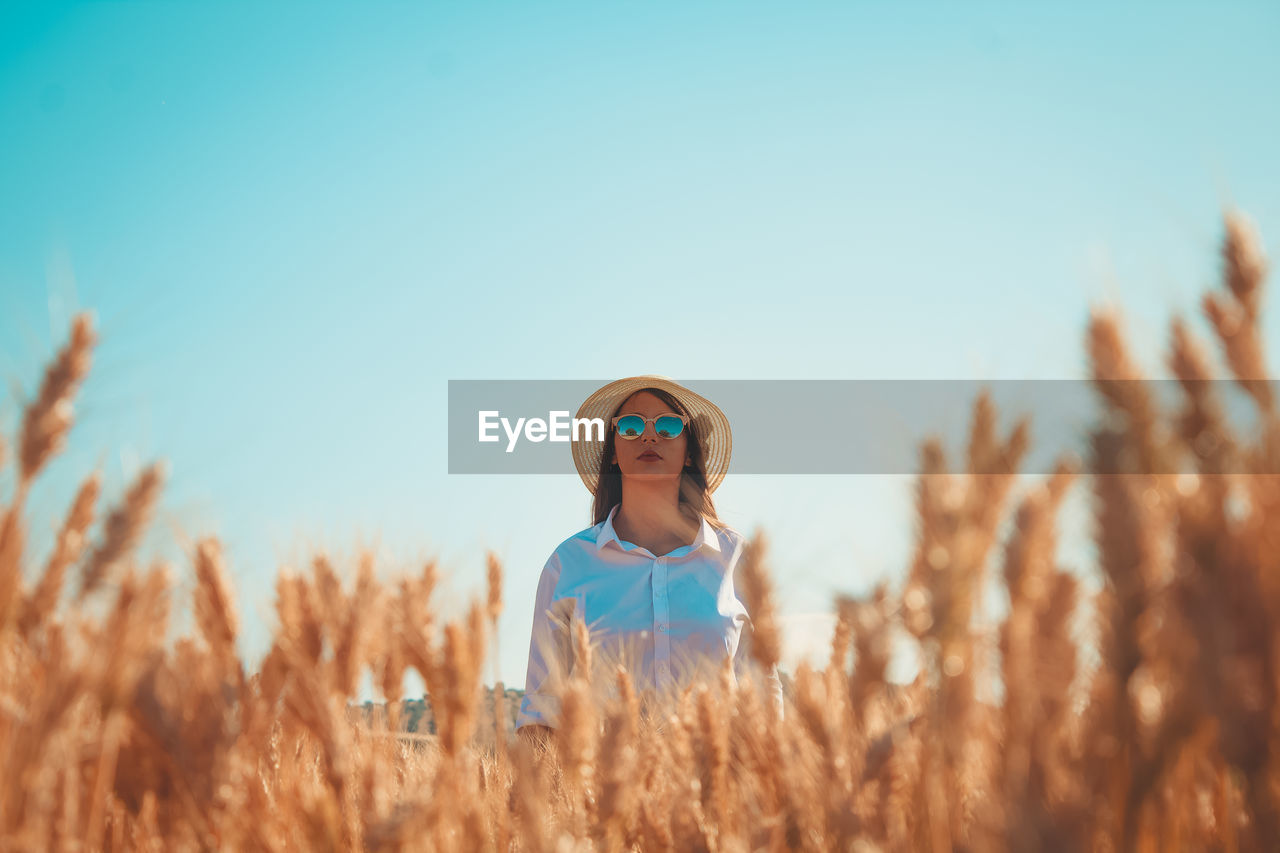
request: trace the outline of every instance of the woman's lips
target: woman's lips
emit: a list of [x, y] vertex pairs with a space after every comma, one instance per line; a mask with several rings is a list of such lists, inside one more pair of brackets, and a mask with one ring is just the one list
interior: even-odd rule
[[645, 460], [660, 460], [662, 457], [654, 451], [646, 451], [639, 456], [638, 459]]

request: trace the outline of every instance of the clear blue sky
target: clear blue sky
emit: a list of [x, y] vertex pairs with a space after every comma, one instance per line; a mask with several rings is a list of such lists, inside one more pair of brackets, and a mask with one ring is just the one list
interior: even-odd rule
[[[226, 540], [241, 599], [246, 654], [264, 652], [277, 566], [305, 564], [309, 546], [345, 550], [376, 537], [403, 568], [437, 553], [450, 576], [442, 601], [457, 604], [481, 588], [487, 546], [508, 562], [499, 672], [509, 684], [522, 684], [537, 573], [556, 544], [586, 525], [590, 498], [577, 478], [447, 476], [444, 410], [448, 378], [611, 378], [641, 373], [697, 378], [1061, 378], [1081, 376], [1087, 307], [1107, 297], [1123, 303], [1144, 361], [1158, 368], [1168, 318], [1213, 280], [1222, 204], [1236, 202], [1257, 218], [1274, 258], [1280, 227], [1278, 4], [539, 3], [4, 3], [0, 16], [0, 372], [9, 390], [30, 394], [75, 308], [96, 310], [102, 341], [70, 448], [31, 499], [38, 543], [70, 498], [76, 477], [101, 460], [112, 499], [141, 462], [165, 457], [172, 473], [149, 552], [211, 532]], [[860, 592], [905, 570], [912, 526], [908, 477], [732, 477], [715, 495], [728, 522], [772, 531], [783, 602], [802, 635], [838, 591]], [[0, 423], [12, 435], [19, 400], [6, 393]], [[1272, 350], [1280, 345], [1280, 310], [1266, 316]]]

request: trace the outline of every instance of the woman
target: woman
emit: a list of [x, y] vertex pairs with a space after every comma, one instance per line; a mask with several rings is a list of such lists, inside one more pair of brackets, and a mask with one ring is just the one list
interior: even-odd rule
[[[602, 667], [592, 683], [611, 683], [613, 666], [623, 662], [646, 702], [669, 700], [695, 676], [714, 682], [726, 656], [732, 658], [735, 677], [749, 666], [750, 621], [745, 607], [734, 593], [734, 572], [742, 553], [745, 537], [718, 519], [711, 497], [727, 472], [732, 445], [728, 420], [716, 405], [665, 377], [648, 375], [614, 381], [595, 392], [581, 405], [576, 418], [600, 418], [606, 427], [604, 441], [577, 439], [571, 443], [576, 468], [593, 497], [592, 526], [561, 542], [543, 567], [536, 596], [525, 692], [517, 721], [517, 732], [544, 739], [559, 722], [558, 688], [573, 667], [571, 620], [583, 619], [589, 627], [593, 660]], [[776, 669], [767, 674], [773, 700], [781, 713], [782, 689]]]

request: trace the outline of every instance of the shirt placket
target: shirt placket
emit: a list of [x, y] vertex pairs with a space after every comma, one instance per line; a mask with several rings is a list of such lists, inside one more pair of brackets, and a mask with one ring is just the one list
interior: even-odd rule
[[672, 682], [670, 639], [670, 606], [668, 590], [668, 566], [665, 557], [659, 557], [654, 560], [653, 577], [653, 602], [656, 682], [659, 690], [669, 688]]

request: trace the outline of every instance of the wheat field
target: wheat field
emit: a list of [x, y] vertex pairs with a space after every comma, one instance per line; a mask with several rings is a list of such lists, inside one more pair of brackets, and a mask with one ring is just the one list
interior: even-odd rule
[[[14, 485], [0, 514], [0, 848], [7, 850], [979, 850], [1278, 850], [1280, 834], [1280, 475], [1280, 424], [1265, 365], [1260, 315], [1266, 267], [1258, 234], [1243, 213], [1225, 214], [1220, 281], [1200, 305], [1225, 371], [1183, 320], [1172, 322], [1165, 363], [1184, 391], [1178, 408], [1166, 411], [1149, 394], [1116, 312], [1094, 310], [1084, 340], [1103, 418], [1090, 441], [1086, 474], [1067, 463], [1030, 489], [1016, 488], [1030, 433], [1025, 421], [1002, 437], [990, 398], [974, 401], [966, 458], [951, 465], [936, 442], [921, 447], [914, 556], [898, 584], [884, 584], [865, 600], [838, 597], [829, 663], [795, 670], [781, 718], [755, 683], [722, 677], [690, 686], [664, 720], [644, 713], [625, 669], [604, 683], [581, 658], [563, 687], [563, 725], [548, 742], [513, 735], [511, 696], [482, 677], [502, 602], [502, 565], [489, 554], [487, 594], [451, 619], [434, 608], [435, 562], [394, 582], [381, 582], [369, 556], [345, 572], [321, 555], [303, 573], [280, 573], [275, 584], [276, 630], [267, 656], [253, 668], [236, 652], [239, 626], [221, 545], [211, 537], [194, 544], [189, 567], [140, 562], [135, 552], [164, 488], [163, 464], [148, 466], [113, 504], [105, 506], [98, 474], [90, 471], [72, 496], [45, 562], [33, 565], [24, 510], [30, 488], [67, 440], [98, 337], [87, 314], [78, 316], [0, 456]], [[1088, 489], [1101, 592], [1094, 596], [1056, 562], [1058, 513], [1072, 488]], [[742, 564], [759, 665], [775, 664], [780, 647], [765, 535], [754, 535]], [[402, 684], [410, 670], [421, 676], [431, 700], [433, 734], [404, 737]], [[1256, 408], [1256, 427], [1246, 434], [1228, 424], [1210, 378], [1238, 381]], [[1008, 593], [1008, 613], [993, 633], [975, 628], [976, 599], [992, 574]], [[922, 663], [912, 684], [892, 684], [886, 677], [896, 635], [909, 638]], [[386, 713], [361, 713], [353, 700], [370, 673]], [[1069, 628], [1078, 613], [1093, 622], [1096, 647], [1085, 650]], [[190, 608], [195, 634], [170, 640], [168, 626], [180, 608]], [[194, 600], [175, 601], [176, 577], [194, 571]], [[978, 686], [993, 677], [1004, 686], [998, 705], [979, 698]]]

